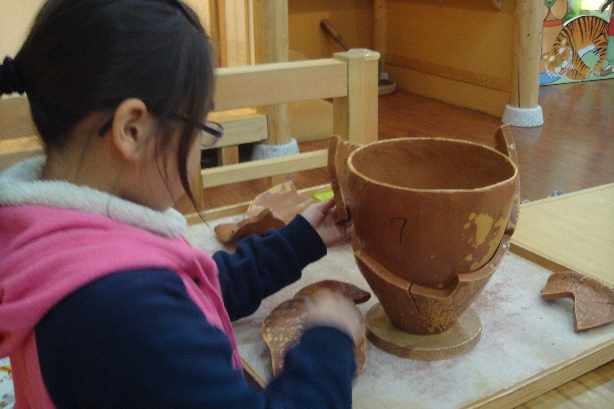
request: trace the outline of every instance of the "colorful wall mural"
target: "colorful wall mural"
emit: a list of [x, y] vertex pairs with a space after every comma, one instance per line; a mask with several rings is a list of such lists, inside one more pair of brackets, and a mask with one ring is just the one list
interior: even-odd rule
[[607, 79], [614, 78], [614, 37], [613, 0], [544, 0], [544, 12], [542, 46], [542, 57], [540, 67], [540, 85], [557, 84], [579, 81]]

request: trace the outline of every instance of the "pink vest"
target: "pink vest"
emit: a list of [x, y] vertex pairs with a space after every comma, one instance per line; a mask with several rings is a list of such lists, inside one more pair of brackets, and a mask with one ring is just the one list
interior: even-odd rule
[[158, 236], [136, 227], [120, 223], [99, 215], [40, 206], [19, 206], [15, 207], [0, 207], [0, 220], [4, 221], [0, 228], [0, 356], [10, 356], [16, 395], [15, 409], [54, 408], [42, 379], [39, 367], [34, 328], [50, 308], [75, 290], [99, 278], [123, 270], [149, 268], [165, 268], [176, 272], [183, 281], [190, 297], [201, 309], [209, 323], [225, 332], [234, 350], [232, 364], [238, 371], [242, 368], [232, 327], [223, 303], [216, 264], [208, 255], [191, 247], [184, 238], [171, 239]]

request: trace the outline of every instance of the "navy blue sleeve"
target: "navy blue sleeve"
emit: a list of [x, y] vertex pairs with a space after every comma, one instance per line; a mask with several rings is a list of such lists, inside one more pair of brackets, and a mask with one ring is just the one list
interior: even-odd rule
[[239, 242], [234, 253], [219, 251], [213, 257], [218, 267], [224, 303], [232, 321], [250, 315], [257, 310], [264, 298], [278, 291], [282, 288], [298, 280], [304, 267], [326, 255], [327, 249], [318, 234], [304, 217], [297, 215], [294, 220], [278, 231], [270, 229], [263, 238], [255, 235], [249, 236]]
[[78, 290], [55, 306], [35, 328], [35, 332], [41, 372], [51, 398], [58, 409], [97, 408], [245, 408], [351, 408], [351, 379], [355, 366], [351, 337], [333, 328], [321, 327], [310, 329], [287, 357], [287, 370], [261, 393], [250, 388], [240, 372], [232, 368], [231, 362], [232, 350], [228, 340], [222, 331], [208, 324], [204, 315], [189, 297], [182, 280], [169, 270], [142, 270], [121, 272], [99, 279]]
[[[330, 327], [314, 327], [303, 334], [301, 341], [296, 347], [289, 351], [284, 360], [284, 370], [283, 375], [273, 380], [263, 392], [268, 402], [275, 402], [271, 407], [280, 408], [295, 408], [300, 403], [310, 408], [352, 408], [351, 374], [356, 371], [356, 365], [352, 339], [346, 334], [338, 330], [333, 332]], [[331, 349], [331, 345], [338, 345], [341, 341], [345, 346], [344, 353]], [[339, 376], [340, 370], [351, 377]], [[310, 387], [305, 387], [304, 382], [308, 382]], [[331, 394], [331, 390], [339, 391]]]

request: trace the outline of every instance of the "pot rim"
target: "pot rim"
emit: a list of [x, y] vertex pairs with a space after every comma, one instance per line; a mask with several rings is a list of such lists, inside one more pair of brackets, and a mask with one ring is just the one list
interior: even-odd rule
[[[371, 183], [382, 186], [390, 187], [401, 190], [416, 192], [440, 193], [469, 192], [476, 192], [489, 190], [502, 185], [509, 183], [518, 177], [518, 167], [512, 159], [508, 156], [496, 149], [486, 145], [474, 142], [451, 138], [433, 137], [402, 137], [383, 140], [372, 142], [355, 149], [348, 157], [346, 162], [349, 171], [350, 170]], [[423, 141], [426, 140], [432, 140], [450, 142], [454, 144], [462, 144], [471, 145], [489, 150], [504, 158], [508, 163], [512, 165], [514, 171], [512, 176], [506, 179], [496, 183], [481, 187], [468, 189], [434, 189], [414, 188], [397, 185], [376, 180], [363, 174], [355, 168], [352, 162], [353, 157], [361, 151], [373, 145], [377, 145], [402, 141]]]

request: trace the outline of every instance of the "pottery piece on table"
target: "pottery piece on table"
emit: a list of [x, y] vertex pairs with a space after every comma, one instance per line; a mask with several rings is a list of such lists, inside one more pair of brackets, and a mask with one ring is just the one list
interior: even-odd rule
[[248, 217], [243, 219], [237, 223], [226, 223], [217, 225], [214, 230], [218, 239], [223, 243], [228, 243], [234, 241], [252, 234], [262, 235], [269, 229], [279, 229], [286, 225], [284, 222], [274, 216], [270, 209], [262, 209], [260, 213]]
[[300, 337], [304, 331], [307, 312], [307, 304], [303, 298], [285, 300], [268, 314], [262, 325], [262, 336], [269, 349], [271, 355], [272, 371], [274, 376], [278, 376], [281, 372], [283, 368], [283, 362], [287, 352], [299, 343]]
[[442, 290], [437, 290], [408, 282], [393, 274], [371, 257], [359, 251], [355, 252], [356, 261], [361, 272], [368, 271], [365, 277], [394, 326], [411, 334], [422, 335], [440, 334], [450, 328], [475, 300], [479, 295], [501, 263], [509, 247], [510, 238], [506, 235], [491, 261], [475, 272], [457, 275], [452, 285]]
[[542, 292], [542, 298], [546, 300], [555, 300], [561, 298], [571, 298], [574, 302], [574, 323], [576, 332], [584, 331], [606, 325], [614, 321], [614, 289], [606, 285], [595, 279], [574, 271], [563, 271], [554, 273], [548, 278], [547, 283]]
[[[495, 148], [511, 159], [514, 164], [518, 167], [518, 162], [516, 146], [509, 126], [502, 126], [495, 132]], [[505, 235], [512, 236], [516, 228], [518, 220], [520, 207], [520, 183], [517, 183], [513, 201], [512, 209], [508, 223], [505, 231]]]
[[517, 165], [507, 150], [513, 143], [510, 132], [500, 132], [504, 146], [498, 149], [467, 141], [442, 138], [403, 138], [379, 141], [360, 147], [352, 152], [347, 160], [349, 205], [353, 221], [352, 244], [358, 266], [395, 326], [411, 334], [430, 334], [444, 332], [476, 298], [494, 270], [490, 265], [497, 265], [509, 246], [504, 235], [506, 231], [513, 232], [512, 215], [517, 209], [519, 198]]
[[[342, 283], [331, 279], [321, 283], [316, 283], [307, 287], [305, 291], [299, 291], [294, 298], [283, 302], [273, 309], [265, 319], [262, 326], [262, 336], [269, 349], [271, 356], [273, 376], [278, 376], [283, 369], [284, 359], [288, 351], [299, 343], [300, 338], [305, 329], [307, 314], [307, 305], [306, 296], [324, 288], [334, 291], [339, 291], [349, 298], [356, 296], [360, 299], [364, 299], [366, 292], [348, 283]], [[354, 346], [357, 367], [356, 374], [361, 372], [366, 368], [367, 356], [366, 334], [359, 343]]]
[[257, 196], [248, 208], [242, 220], [236, 223], [223, 223], [216, 226], [214, 230], [218, 239], [224, 243], [229, 243], [240, 239], [251, 234], [264, 235], [268, 229], [279, 229], [288, 223], [310, 205], [318, 201], [315, 199], [298, 193], [292, 181], [289, 181], [275, 186], [263, 193]]
[[352, 151], [361, 146], [344, 140], [337, 136], [333, 136], [331, 139], [328, 152], [328, 170], [331, 181], [331, 185], [334, 195], [336, 209], [335, 218], [335, 222], [343, 222], [349, 220], [349, 215], [347, 207], [347, 159]]
[[286, 224], [312, 204], [317, 203], [317, 199], [301, 194], [297, 191], [292, 181], [288, 181], [273, 187], [257, 196], [247, 209], [245, 216], [249, 217], [260, 212], [263, 209], [270, 209], [274, 216]]
[[356, 304], [360, 304], [368, 301], [371, 297], [371, 293], [368, 292], [350, 283], [333, 280], [323, 280], [307, 286], [298, 291], [293, 298], [308, 297], [322, 289], [326, 289], [341, 293]]

